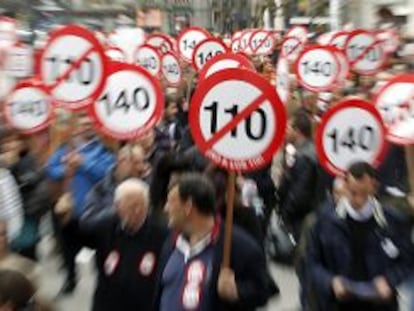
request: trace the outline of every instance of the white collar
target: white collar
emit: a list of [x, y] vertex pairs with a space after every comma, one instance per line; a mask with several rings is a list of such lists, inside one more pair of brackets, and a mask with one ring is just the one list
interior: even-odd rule
[[375, 204], [373, 198], [369, 198], [368, 200], [361, 209], [357, 210], [353, 208], [348, 200], [349, 199], [343, 198], [344, 202], [344, 204], [347, 213], [353, 220], [362, 222], [368, 220], [373, 216], [374, 212]]
[[185, 263], [190, 259], [198, 255], [204, 251], [210, 244], [212, 240], [212, 234], [210, 233], [203, 238], [195, 244], [192, 247], [186, 238], [181, 234], [178, 237], [176, 243], [176, 248], [184, 255], [184, 259]]

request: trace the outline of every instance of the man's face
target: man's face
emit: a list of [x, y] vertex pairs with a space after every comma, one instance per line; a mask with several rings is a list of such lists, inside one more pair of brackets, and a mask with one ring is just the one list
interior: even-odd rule
[[374, 194], [375, 184], [373, 179], [367, 175], [365, 175], [359, 179], [354, 178], [352, 175], [347, 175], [345, 187], [346, 189], [345, 194], [349, 201], [351, 205], [355, 210], [359, 210], [365, 205], [371, 195], [372, 196]]
[[165, 113], [164, 115], [166, 120], [169, 121], [173, 120], [176, 115], [178, 111], [177, 104], [176, 102], [170, 102], [168, 106], [165, 111]]
[[117, 159], [116, 174], [117, 176], [121, 181], [126, 179], [131, 176], [132, 165], [131, 158], [132, 157], [127, 154], [123, 153], [124, 154], [119, 154]]
[[286, 136], [286, 140], [289, 144], [290, 143], [294, 144], [296, 140], [297, 135], [297, 131], [294, 129], [293, 125], [293, 121], [289, 121], [287, 128]]
[[116, 209], [117, 213], [123, 224], [128, 228], [134, 229], [141, 225], [144, 221], [147, 215], [147, 210], [145, 198], [142, 194], [138, 194], [134, 193], [135, 194], [130, 194], [123, 197], [120, 201], [116, 203]]
[[143, 177], [147, 169], [147, 163], [145, 159], [145, 155], [143, 149], [139, 148], [135, 148], [132, 150], [131, 163], [131, 173], [132, 177], [136, 177], [139, 178]]
[[84, 117], [80, 117], [78, 121], [78, 129], [77, 134], [81, 136], [83, 139], [87, 141], [92, 139], [95, 135], [95, 132], [93, 127], [93, 123], [91, 119], [87, 116], [82, 116]]
[[188, 218], [188, 210], [186, 205], [190, 202], [186, 203], [181, 200], [179, 195], [178, 186], [174, 186], [170, 191], [168, 195], [166, 204], [164, 209], [167, 214], [168, 218], [168, 223], [169, 227], [182, 231], [184, 230], [186, 222]]

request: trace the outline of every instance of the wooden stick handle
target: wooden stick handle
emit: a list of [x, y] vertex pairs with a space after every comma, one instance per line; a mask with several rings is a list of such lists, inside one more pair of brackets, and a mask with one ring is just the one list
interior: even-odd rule
[[231, 249], [231, 243], [233, 219], [233, 215], [235, 198], [235, 189], [236, 173], [231, 171], [228, 175], [227, 192], [227, 201], [225, 231], [224, 243], [223, 260], [222, 266], [226, 268], [230, 267]]

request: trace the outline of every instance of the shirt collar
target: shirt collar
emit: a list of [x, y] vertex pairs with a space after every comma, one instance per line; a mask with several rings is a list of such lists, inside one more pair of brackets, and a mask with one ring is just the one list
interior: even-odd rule
[[361, 222], [369, 220], [373, 215], [374, 213], [374, 209], [375, 205], [373, 200], [374, 199], [370, 198], [368, 200], [361, 209], [357, 210], [352, 207], [349, 201], [345, 197], [344, 201], [344, 205], [347, 213], [349, 217], [351, 217], [353, 220]]

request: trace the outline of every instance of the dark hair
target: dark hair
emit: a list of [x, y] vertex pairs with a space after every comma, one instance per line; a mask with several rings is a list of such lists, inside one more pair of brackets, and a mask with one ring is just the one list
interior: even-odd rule
[[207, 177], [202, 175], [198, 173], [190, 173], [182, 176], [178, 182], [178, 192], [181, 200], [186, 201], [191, 199], [194, 204], [196, 208], [201, 214], [208, 215], [215, 215], [215, 190], [213, 185]]
[[35, 289], [33, 285], [25, 276], [20, 273], [16, 271], [8, 270], [0, 270], [0, 306], [10, 302], [15, 310], [31, 310], [31, 305], [34, 305], [34, 299]]
[[348, 175], [350, 175], [356, 179], [358, 180], [363, 178], [364, 176], [368, 176], [375, 179], [377, 178], [377, 174], [376, 171], [369, 163], [360, 161], [362, 162], [356, 162], [350, 165], [348, 169]]
[[302, 111], [298, 111], [293, 117], [292, 127], [297, 130], [301, 133], [307, 138], [311, 138], [312, 136], [312, 124], [311, 119], [308, 114]]
[[166, 95], [165, 98], [165, 108], [169, 107], [171, 103], [176, 103], [177, 101], [177, 96], [173, 95]]

